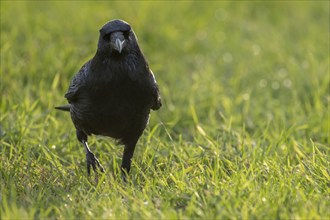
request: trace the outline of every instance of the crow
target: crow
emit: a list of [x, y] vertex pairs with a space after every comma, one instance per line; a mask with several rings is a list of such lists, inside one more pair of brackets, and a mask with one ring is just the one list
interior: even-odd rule
[[125, 181], [131, 167], [131, 160], [138, 140], [149, 122], [150, 110], [158, 110], [162, 105], [159, 89], [153, 73], [149, 67], [148, 62], [139, 46], [136, 35], [130, 25], [126, 22], [122, 20], [116, 19], [108, 22], [99, 30], [100, 34], [96, 53], [93, 58], [84, 64], [79, 71], [73, 78], [68, 90], [64, 96], [68, 101], [69, 104], [61, 106], [55, 107], [56, 109], [70, 112], [72, 121], [76, 129], [76, 135], [78, 140], [83, 144], [86, 155], [87, 167], [87, 173], [90, 175], [91, 166], [95, 173], [99, 171], [104, 172], [104, 168], [89, 148], [87, 141], [89, 135], [98, 135], [107, 136], [113, 138], [124, 145], [124, 149], [121, 168], [123, 178]]

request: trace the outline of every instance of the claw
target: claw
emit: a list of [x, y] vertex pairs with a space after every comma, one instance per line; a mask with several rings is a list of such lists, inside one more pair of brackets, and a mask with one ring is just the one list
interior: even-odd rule
[[100, 163], [99, 161], [91, 151], [88, 146], [87, 141], [82, 141], [86, 153], [86, 157], [87, 169], [88, 176], [90, 176], [90, 172], [91, 166], [92, 166], [95, 173], [97, 174], [97, 166], [101, 172], [104, 172], [104, 168], [103, 167]]
[[88, 175], [90, 175], [90, 174], [91, 165], [95, 173], [99, 172], [98, 171], [97, 169], [98, 167], [100, 171], [104, 173], [104, 169], [102, 165], [101, 165], [99, 161], [91, 151], [88, 151], [86, 154], [87, 170]]
[[101, 172], [104, 173], [105, 172], [103, 167], [99, 162], [97, 159], [98, 163], [97, 164]]
[[125, 182], [125, 185], [128, 181], [129, 177], [126, 173], [122, 173], [121, 178], [124, 184]]

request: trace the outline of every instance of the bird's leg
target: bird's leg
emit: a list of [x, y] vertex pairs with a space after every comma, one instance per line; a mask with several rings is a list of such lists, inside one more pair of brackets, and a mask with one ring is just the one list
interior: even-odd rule
[[97, 173], [97, 165], [100, 170], [100, 171], [103, 172], [104, 172], [104, 168], [103, 167], [100, 163], [98, 159], [95, 157], [94, 153], [92, 153], [87, 143], [87, 141], [82, 141], [82, 143], [83, 143], [86, 155], [87, 168], [87, 172], [89, 176], [90, 174], [90, 170], [91, 166], [92, 166], [95, 173]]
[[87, 139], [87, 135], [82, 131], [77, 129], [76, 132], [77, 139], [83, 144], [86, 155], [87, 168], [87, 172], [89, 176], [90, 174], [90, 169], [92, 165], [94, 172], [96, 172], [97, 167], [95, 166], [98, 166], [101, 172], [104, 172], [104, 168], [103, 167], [100, 163], [99, 161], [91, 151], [89, 147], [88, 148]]
[[123, 155], [121, 168], [122, 174], [122, 178], [125, 183], [127, 181], [127, 177], [129, 173], [131, 166], [131, 160], [133, 156], [136, 144], [137, 141], [133, 141], [133, 142], [125, 144], [124, 152]]

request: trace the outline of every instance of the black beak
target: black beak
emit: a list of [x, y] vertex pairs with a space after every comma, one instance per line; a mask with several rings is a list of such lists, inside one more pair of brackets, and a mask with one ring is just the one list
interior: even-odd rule
[[125, 40], [121, 41], [118, 37], [115, 41], [114, 47], [115, 51], [116, 49], [120, 54], [123, 48], [123, 46], [125, 42]]
[[111, 41], [110, 46], [115, 50], [119, 52], [117, 53], [121, 53], [126, 45], [127, 43], [124, 35], [123, 32], [119, 31], [111, 33], [110, 40]]

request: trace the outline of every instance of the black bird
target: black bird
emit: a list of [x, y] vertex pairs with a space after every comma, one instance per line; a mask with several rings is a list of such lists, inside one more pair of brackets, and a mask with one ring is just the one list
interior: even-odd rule
[[77, 138], [83, 145], [86, 153], [87, 167], [87, 171], [89, 176], [91, 165], [95, 173], [98, 167], [101, 172], [105, 171], [99, 161], [91, 151], [87, 143], [88, 136], [93, 134], [111, 137], [117, 140], [124, 145], [124, 150], [121, 168], [124, 180], [126, 180], [126, 175], [130, 172], [131, 161], [135, 148], [137, 142], [149, 122], [150, 109], [157, 110], [161, 107], [161, 99], [158, 86], [152, 71], [138, 44], [136, 35], [130, 25], [126, 22], [122, 20], [112, 20], [104, 25], [100, 30], [97, 52], [93, 58], [83, 65], [79, 71], [73, 78], [65, 97], [70, 104], [54, 108], [70, 112], [73, 123], [75, 125]]

